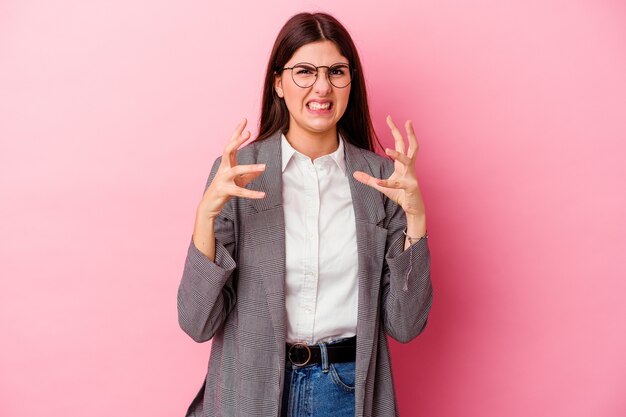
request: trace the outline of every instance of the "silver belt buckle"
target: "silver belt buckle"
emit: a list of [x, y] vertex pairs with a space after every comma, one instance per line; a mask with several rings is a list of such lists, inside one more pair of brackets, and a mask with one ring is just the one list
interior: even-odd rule
[[[307, 344], [302, 342], [298, 342], [291, 345], [288, 352], [288, 358], [293, 365], [298, 366], [304, 366], [310, 362], [312, 355], [311, 351]], [[293, 349], [300, 346], [303, 346], [306, 350], [308, 354], [308, 355], [307, 359], [303, 362], [302, 363], [298, 363], [293, 360], [291, 356], [292, 349]]]

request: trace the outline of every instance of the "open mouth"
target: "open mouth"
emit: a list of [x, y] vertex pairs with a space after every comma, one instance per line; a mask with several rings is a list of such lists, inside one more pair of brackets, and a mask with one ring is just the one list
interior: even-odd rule
[[328, 110], [332, 108], [332, 102], [327, 102], [321, 103], [312, 101], [312, 102], [307, 103], [307, 107], [312, 110], [317, 111], [324, 110]]

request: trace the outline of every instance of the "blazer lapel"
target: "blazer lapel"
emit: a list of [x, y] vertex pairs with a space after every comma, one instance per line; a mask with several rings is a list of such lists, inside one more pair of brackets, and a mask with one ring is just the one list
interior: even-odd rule
[[365, 396], [365, 379], [374, 380], [375, 365], [370, 368], [370, 364], [375, 363], [376, 350], [380, 324], [379, 309], [381, 275], [383, 271], [383, 261], [385, 254], [387, 233], [386, 229], [379, 225], [385, 217], [384, 200], [384, 195], [378, 191], [354, 179], [353, 175], [354, 171], [361, 171], [375, 177], [379, 176], [379, 170], [372, 169], [371, 163], [375, 168], [379, 168], [379, 161], [367, 161], [365, 151], [355, 146], [345, 142], [346, 166], [355, 214], [358, 260], [358, 306], [357, 329], [357, 352], [356, 363], [357, 381], [361, 381], [356, 390], [357, 404], [364, 404]]
[[281, 138], [281, 132], [277, 132], [258, 144], [258, 152], [255, 161], [246, 163], [266, 164], [266, 170], [246, 187], [255, 190], [264, 191], [266, 194], [265, 198], [259, 199], [250, 199], [252, 206], [259, 212], [282, 206], [282, 165], [280, 140]]
[[263, 247], [264, 258], [258, 261], [259, 271], [267, 297], [270, 315], [275, 332], [275, 338], [279, 356], [284, 364], [286, 330], [285, 295], [284, 291], [286, 250], [285, 249], [285, 226], [282, 197], [282, 166], [280, 140], [282, 132], [278, 132], [258, 144], [258, 151], [253, 160], [241, 163], [265, 163], [266, 167], [264, 173], [248, 184], [247, 188], [265, 192], [265, 197], [261, 199], [251, 199], [250, 203], [256, 212], [250, 215], [254, 217], [256, 238]]
[[354, 179], [353, 173], [357, 171], [361, 171], [373, 176], [377, 176], [366, 159], [361, 149], [344, 141], [347, 173], [351, 191], [356, 220], [365, 222], [376, 225], [385, 217], [383, 198], [383, 194], [376, 190]]

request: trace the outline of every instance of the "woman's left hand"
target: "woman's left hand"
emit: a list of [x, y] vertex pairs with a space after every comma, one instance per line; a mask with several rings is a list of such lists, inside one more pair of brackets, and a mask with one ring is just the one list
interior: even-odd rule
[[360, 171], [354, 172], [354, 178], [359, 181], [381, 192], [402, 207], [408, 217], [422, 218], [425, 217], [425, 209], [423, 200], [417, 179], [415, 169], [415, 162], [419, 147], [413, 128], [411, 121], [407, 121], [405, 125], [408, 139], [408, 149], [405, 153], [405, 143], [401, 132], [396, 126], [389, 115], [386, 120], [390, 128], [395, 141], [395, 150], [386, 148], [384, 152], [394, 160], [394, 171], [388, 179], [378, 179]]

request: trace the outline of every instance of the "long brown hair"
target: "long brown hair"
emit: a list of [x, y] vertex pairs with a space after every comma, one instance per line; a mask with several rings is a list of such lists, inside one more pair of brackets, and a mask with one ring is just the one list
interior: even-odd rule
[[264, 84], [261, 114], [257, 141], [266, 139], [278, 130], [286, 132], [289, 126], [289, 113], [284, 101], [277, 94], [274, 88], [275, 75], [282, 69], [298, 48], [306, 44], [319, 41], [328, 40], [336, 44], [342, 55], [347, 58], [354, 71], [348, 105], [344, 114], [337, 124], [338, 132], [346, 141], [358, 147], [369, 150], [374, 151], [376, 143], [380, 144], [373, 128], [370, 117], [363, 71], [355, 45], [348, 32], [342, 24], [334, 17], [325, 13], [299, 13], [290, 18], [282, 28], [275, 41], [269, 60]]

